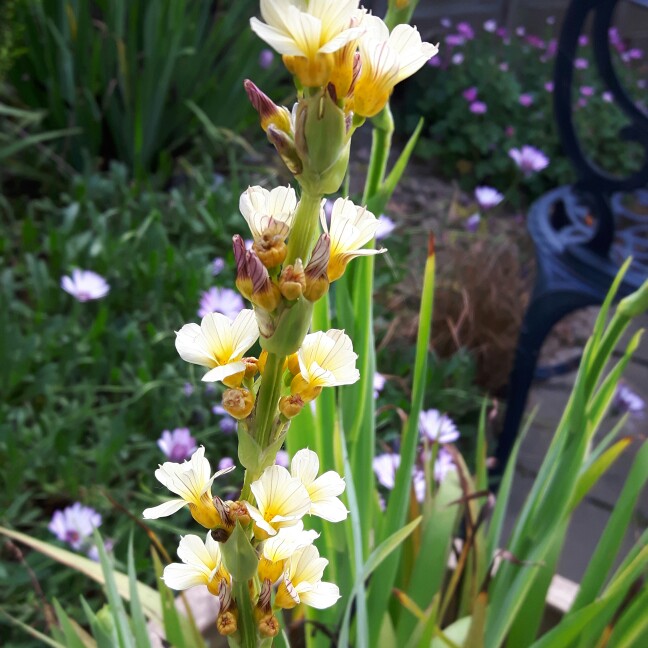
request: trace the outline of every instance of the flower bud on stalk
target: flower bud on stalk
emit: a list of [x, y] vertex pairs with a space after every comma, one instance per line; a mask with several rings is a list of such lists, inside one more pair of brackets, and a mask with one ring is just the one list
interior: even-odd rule
[[319, 237], [312, 254], [311, 259], [304, 272], [306, 285], [304, 291], [304, 295], [307, 300], [314, 302], [318, 300], [329, 291], [329, 280], [327, 275], [330, 253], [330, 236], [327, 234], [323, 234]]
[[344, 111], [336, 105], [327, 90], [324, 89], [310, 97], [300, 99], [297, 109], [295, 124], [295, 144], [297, 152], [303, 164], [303, 171], [297, 178], [304, 189], [315, 195], [330, 194], [338, 190], [344, 178], [348, 165], [350, 139]]
[[235, 283], [236, 287], [244, 298], [250, 300], [253, 290], [253, 283], [247, 266], [245, 242], [239, 234], [233, 236], [233, 248], [237, 273]]
[[259, 360], [253, 357], [246, 357], [241, 360], [245, 363], [246, 367], [244, 374], [245, 379], [250, 379], [254, 378], [259, 371]]
[[246, 419], [251, 412], [254, 406], [254, 397], [251, 391], [243, 388], [237, 389], [228, 389], [223, 393], [222, 406], [231, 416], [238, 420]]
[[245, 256], [246, 268], [252, 283], [252, 291], [249, 298], [255, 306], [257, 306], [268, 312], [274, 311], [281, 299], [281, 294], [278, 287], [271, 280], [267, 269], [256, 254], [252, 251], [248, 251]]
[[279, 401], [279, 412], [288, 419], [291, 419], [298, 415], [304, 407], [305, 403], [301, 395], [299, 394], [294, 394], [292, 395], [282, 397]]
[[288, 265], [283, 269], [279, 279], [279, 288], [282, 295], [289, 301], [293, 301], [299, 298], [302, 294], [306, 287], [306, 283], [303, 265], [301, 259], [298, 258], [293, 265]]
[[234, 609], [219, 613], [217, 620], [217, 630], [221, 635], [226, 636], [234, 634], [238, 628], [237, 615], [235, 614], [236, 610]]
[[303, 164], [297, 152], [293, 138], [272, 124], [268, 127], [267, 134], [267, 138], [277, 151], [285, 164], [291, 173], [296, 176], [300, 175], [303, 171]]
[[292, 130], [290, 112], [285, 107], [281, 107], [277, 105], [250, 80], [246, 78], [244, 85], [247, 95], [254, 109], [259, 113], [260, 122], [263, 129], [266, 133], [271, 124], [282, 132], [290, 134]]
[[265, 223], [265, 228], [259, 240], [254, 241], [252, 248], [264, 265], [268, 268], [273, 268], [282, 264], [286, 256], [287, 249], [285, 242], [290, 230], [289, 226], [285, 223], [275, 219], [270, 216]]

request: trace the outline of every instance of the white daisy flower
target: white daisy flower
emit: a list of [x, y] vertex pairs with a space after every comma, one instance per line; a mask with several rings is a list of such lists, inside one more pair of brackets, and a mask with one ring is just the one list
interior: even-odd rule
[[84, 302], [102, 298], [108, 294], [110, 286], [102, 276], [92, 271], [74, 268], [70, 276], [63, 276], [61, 279], [61, 288], [79, 301]]

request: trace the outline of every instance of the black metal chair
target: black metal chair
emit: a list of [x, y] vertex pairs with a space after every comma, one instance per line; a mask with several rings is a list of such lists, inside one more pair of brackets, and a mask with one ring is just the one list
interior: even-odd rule
[[[515, 441], [523, 414], [529, 389], [536, 370], [538, 354], [547, 335], [559, 320], [576, 309], [602, 303], [623, 260], [632, 255], [634, 260], [620, 288], [619, 296], [625, 296], [640, 286], [648, 275], [648, 215], [634, 214], [624, 203], [624, 197], [631, 193], [648, 207], [648, 116], [632, 100], [622, 85], [614, 68], [608, 33], [618, 0], [572, 0], [565, 15], [554, 73], [554, 113], [562, 144], [576, 171], [578, 179], [574, 185], [560, 187], [544, 195], [531, 206], [528, 216], [528, 227], [536, 249], [537, 275], [531, 300], [522, 325], [509, 385], [508, 402], [503, 429], [496, 450], [497, 466], [495, 474], [503, 471]], [[580, 145], [573, 119], [574, 64], [579, 38], [587, 25], [591, 25], [595, 61], [598, 73], [629, 122], [619, 135], [623, 138], [639, 143], [645, 151], [642, 167], [627, 177], [615, 177], [605, 172], [587, 157]], [[635, 4], [648, 8], [648, 0], [635, 0]]]

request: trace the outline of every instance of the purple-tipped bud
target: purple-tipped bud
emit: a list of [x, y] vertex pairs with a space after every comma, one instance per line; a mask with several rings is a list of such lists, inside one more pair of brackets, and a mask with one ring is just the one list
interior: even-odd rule
[[244, 85], [248, 98], [255, 109], [259, 114], [262, 128], [266, 131], [271, 124], [277, 127], [278, 129], [288, 133], [291, 131], [290, 114], [286, 108], [277, 105], [250, 80], [246, 78]]
[[270, 124], [266, 132], [268, 139], [274, 146], [291, 173], [298, 175], [302, 173], [303, 169], [303, 164], [297, 152], [293, 139], [286, 133], [278, 128], [274, 124]]
[[246, 262], [247, 268], [252, 284], [252, 294], [250, 299], [254, 304], [259, 306], [269, 312], [273, 311], [278, 304], [281, 297], [281, 294], [278, 288], [271, 280], [267, 269], [257, 255], [251, 250], [246, 253]]
[[330, 255], [330, 236], [324, 232], [319, 238], [313, 250], [310, 261], [304, 271], [306, 282], [306, 287], [303, 293], [305, 298], [313, 302], [318, 300], [328, 291], [329, 285], [329, 281], [327, 273]]
[[246, 257], [247, 254], [244, 239], [239, 235], [233, 235], [233, 249], [235, 258], [237, 274], [235, 283], [238, 290], [246, 299], [250, 299], [253, 291], [253, 283], [251, 279]]

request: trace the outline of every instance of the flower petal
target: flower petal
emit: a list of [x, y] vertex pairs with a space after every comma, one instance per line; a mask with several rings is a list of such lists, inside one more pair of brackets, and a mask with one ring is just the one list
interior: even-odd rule
[[241, 372], [245, 371], [246, 367], [245, 363], [241, 361], [234, 362], [219, 366], [214, 368], [209, 371], [202, 377], [202, 381], [207, 382], [217, 382]]
[[314, 482], [319, 471], [319, 460], [316, 453], [308, 449], [302, 449], [295, 454], [291, 463], [291, 476], [298, 479], [306, 486], [310, 493], [309, 485]]
[[337, 585], [327, 582], [319, 582], [307, 591], [299, 592], [301, 602], [312, 607], [319, 609], [330, 607], [338, 601], [340, 597], [339, 589]]
[[182, 499], [174, 499], [152, 508], [148, 508], [143, 511], [143, 519], [157, 519], [169, 516], [175, 513], [188, 503]]
[[173, 563], [165, 567], [163, 574], [162, 579], [169, 588], [177, 590], [185, 590], [191, 587], [199, 585], [206, 584], [210, 573], [205, 574], [203, 570], [192, 564], [185, 564]]

